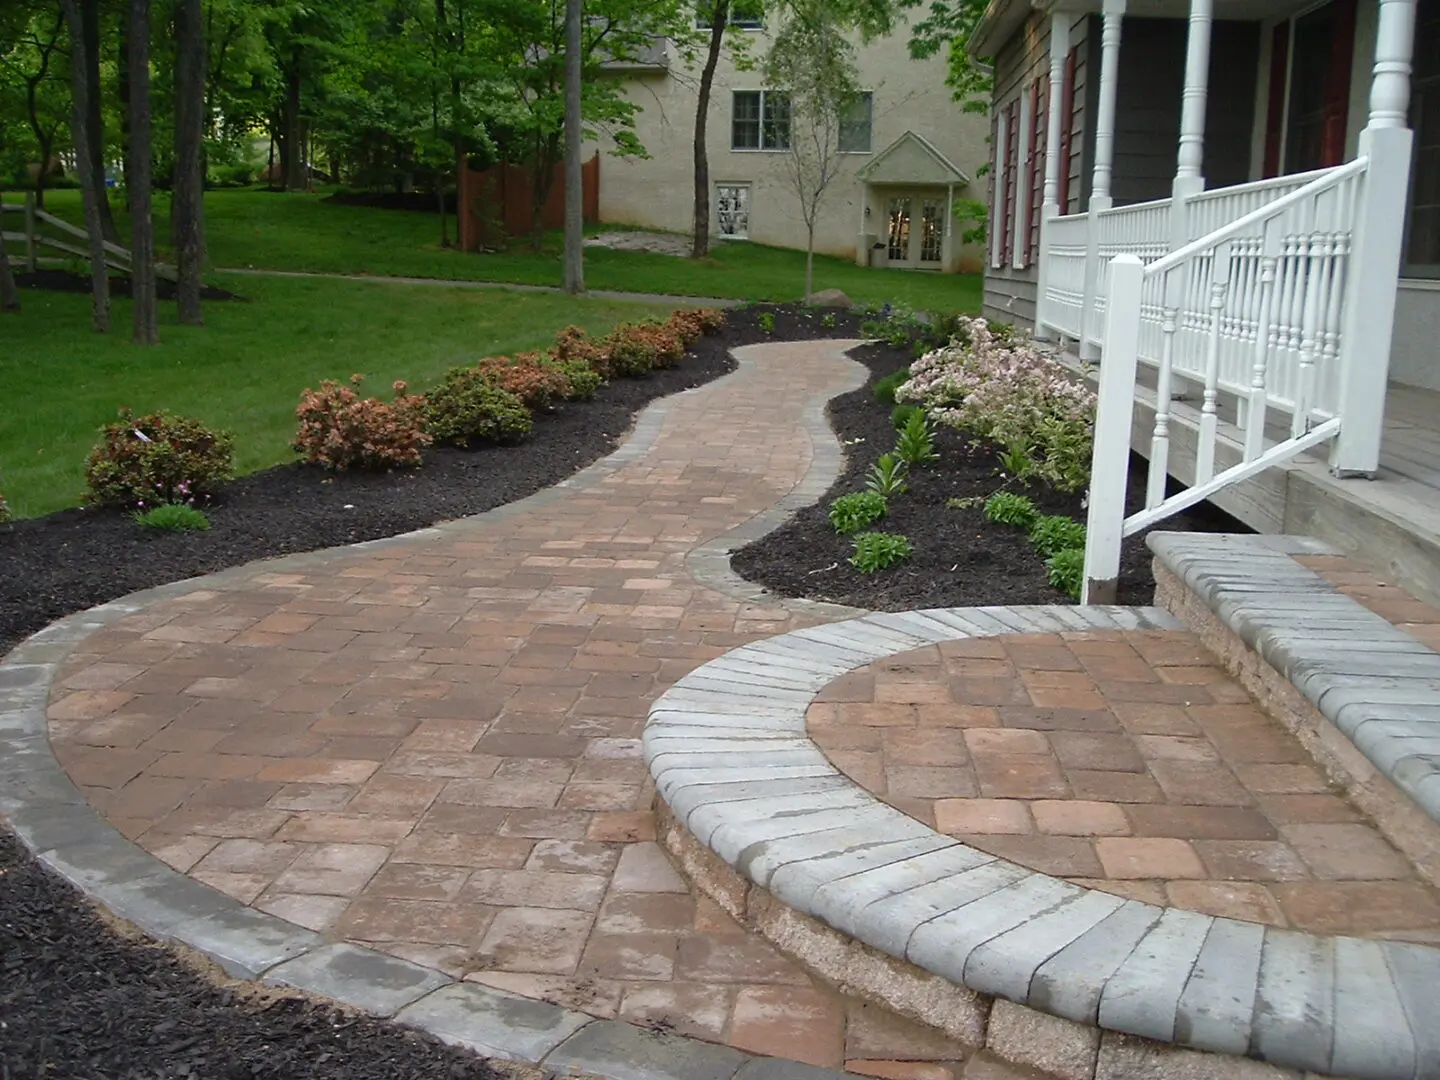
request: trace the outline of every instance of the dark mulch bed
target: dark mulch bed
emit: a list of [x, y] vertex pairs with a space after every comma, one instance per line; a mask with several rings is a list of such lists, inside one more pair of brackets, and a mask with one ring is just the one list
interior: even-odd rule
[[[951, 429], [939, 428], [936, 443], [941, 461], [912, 474], [909, 493], [891, 500], [889, 514], [872, 528], [908, 536], [915, 549], [912, 559], [884, 571], [864, 575], [848, 564], [853, 541], [836, 534], [826, 516], [829, 502], [837, 496], [862, 489], [872, 463], [895, 444], [889, 408], [876, 403], [872, 383], [908, 363], [909, 353], [882, 345], [870, 345], [851, 353], [873, 373], [866, 387], [833, 400], [828, 410], [830, 422], [847, 448], [843, 473], [818, 505], [804, 509], [779, 530], [735, 553], [732, 564], [738, 573], [781, 594], [889, 611], [926, 607], [1069, 603], [1069, 597], [1049, 585], [1041, 557], [1021, 530], [985, 521], [979, 507], [958, 510], [947, 506], [947, 500], [987, 496], [1001, 486], [994, 448], [973, 449], [966, 438]], [[1155, 586], [1143, 534], [1124, 542], [1119, 603], [1139, 605], [1151, 603]], [[1206, 504], [1162, 522], [1161, 529], [1176, 531], [1249, 532], [1243, 524]], [[1079, 493], [1065, 494], [1034, 485], [1024, 490], [1044, 513], [1086, 518]], [[1143, 460], [1132, 458], [1127, 513], [1143, 506], [1145, 475]]]
[[205, 979], [169, 950], [116, 934], [71, 886], [38, 865], [13, 836], [0, 831], [0, 1076], [11, 1078], [142, 1080], [188, 1077], [197, 1080], [402, 1080], [499, 1080], [502, 1076], [478, 1057], [397, 1025], [300, 998], [225, 987]]
[[[272, 468], [230, 482], [211, 511], [212, 527], [205, 533], [173, 534], [139, 528], [125, 512], [112, 509], [73, 509], [0, 527], [0, 654], [57, 618], [134, 591], [258, 559], [384, 537], [490, 509], [548, 487], [610, 452], [628, 430], [633, 416], [651, 401], [709, 381], [734, 368], [727, 350], [746, 343], [824, 336], [856, 336], [859, 319], [843, 314], [833, 329], [784, 309], [759, 306], [731, 312], [722, 331], [701, 340], [679, 366], [641, 379], [619, 379], [601, 388], [592, 401], [566, 406], [537, 419], [535, 436], [517, 447], [433, 448], [421, 468], [383, 473], [329, 474], [317, 467], [294, 464]], [[765, 310], [776, 314], [773, 332], [766, 334], [757, 321]]]
[[[438, 201], [434, 192], [354, 191], [333, 192], [320, 201], [379, 209], [397, 210], [438, 214]], [[445, 198], [446, 213], [453, 214], [456, 210], [456, 196], [454, 192], [447, 192]]]
[[[91, 280], [88, 276], [61, 269], [39, 269], [34, 272], [25, 271], [14, 274], [18, 288], [89, 294], [91, 291]], [[201, 291], [201, 299], [210, 301], [245, 300], [241, 296], [212, 285], [203, 285]], [[130, 277], [116, 275], [109, 278], [110, 295], [120, 297], [132, 296]], [[157, 298], [161, 300], [175, 300], [177, 291], [176, 282], [157, 276], [156, 287]]]

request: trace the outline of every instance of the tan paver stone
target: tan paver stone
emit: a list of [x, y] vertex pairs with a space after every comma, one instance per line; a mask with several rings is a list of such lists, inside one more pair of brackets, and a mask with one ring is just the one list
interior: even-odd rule
[[839, 1067], [843, 1061], [844, 1006], [835, 996], [809, 987], [744, 987], [737, 993], [730, 1033], [730, 1042], [742, 1050], [770, 1056], [781, 1056], [823, 1067]]
[[673, 982], [642, 984], [627, 984], [618, 1011], [618, 1018], [656, 1030], [717, 1041], [723, 1040], [731, 1009], [732, 989], [725, 987]]
[[484, 969], [529, 972], [547, 974], [570, 974], [575, 972], [589, 935], [592, 915], [583, 911], [548, 908], [507, 906], [500, 910], [479, 945], [477, 966]]
[[1130, 834], [1131, 828], [1124, 811], [1118, 804], [1075, 799], [1071, 800], [1037, 801], [1029, 804], [1039, 831], [1050, 834], [1068, 836], [1121, 836]]
[[651, 893], [688, 893], [688, 888], [658, 844], [650, 842], [639, 842], [625, 846], [621, 852], [618, 864], [611, 879], [611, 887], [618, 892]]
[[339, 919], [349, 905], [350, 898], [345, 896], [306, 894], [300, 895], [267, 892], [254, 901], [254, 906], [258, 909], [313, 931], [324, 933]]
[[1216, 916], [1280, 926], [1286, 925], [1285, 917], [1271, 890], [1262, 884], [1250, 882], [1206, 881], [1172, 881], [1165, 887], [1169, 905]]
[[1104, 837], [1095, 841], [1096, 850], [1106, 875], [1113, 878], [1164, 879], [1201, 878], [1205, 876], [1205, 869], [1192, 846], [1184, 841], [1173, 838], [1124, 838]]
[[1317, 878], [1337, 880], [1363, 880], [1402, 879], [1410, 876], [1412, 871], [1403, 857], [1371, 828], [1361, 824], [1294, 824], [1281, 827], [1282, 834]]
[[937, 831], [958, 836], [973, 834], [1028, 834], [1034, 831], [1035, 825], [1031, 818], [1030, 804], [1022, 800], [969, 798], [971, 799], [942, 799], [933, 804]]
[[940, 1063], [924, 1061], [878, 1060], [853, 1059], [845, 1061], [844, 1066], [847, 1072], [889, 1080], [956, 1080], [957, 1074], [954, 1069]]
[[845, 1055], [847, 1059], [874, 1060], [900, 1059], [946, 1061], [962, 1060], [971, 1052], [968, 1048], [936, 1031], [864, 1002], [852, 1001], [847, 1004]]

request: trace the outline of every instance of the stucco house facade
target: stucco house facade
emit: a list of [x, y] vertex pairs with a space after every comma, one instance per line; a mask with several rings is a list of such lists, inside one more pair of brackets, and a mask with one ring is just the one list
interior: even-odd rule
[[[841, 167], [822, 203], [816, 233], [816, 251], [856, 260], [860, 264], [941, 271], [980, 270], [984, 251], [960, 243], [964, 225], [951, 212], [958, 199], [984, 199], [984, 181], [975, 179], [989, 156], [985, 118], [963, 113], [945, 85], [944, 57], [916, 61], [908, 55], [909, 28], [902, 24], [891, 35], [857, 46], [856, 59], [864, 94], [840, 132]], [[785, 178], [789, 119], [783, 97], [766, 86], [759, 70], [741, 70], [728, 48], [716, 70], [707, 127], [711, 196], [711, 236], [718, 242], [741, 240], [804, 249], [807, 235], [799, 200]], [[640, 107], [634, 133], [650, 154], [647, 159], [604, 157], [599, 214], [603, 222], [689, 232], [693, 214], [693, 146], [699, 75], [698, 63], [687, 63], [674, 42], [663, 42], [619, 73], [627, 96]], [[745, 36], [750, 57], [761, 57], [769, 41], [761, 20], [738, 19], [729, 33]]]

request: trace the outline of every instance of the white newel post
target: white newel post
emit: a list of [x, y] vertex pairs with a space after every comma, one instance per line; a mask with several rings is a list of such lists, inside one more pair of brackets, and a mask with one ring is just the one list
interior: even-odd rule
[[1060, 161], [1062, 111], [1064, 104], [1064, 68], [1069, 49], [1070, 15], [1057, 11], [1051, 16], [1050, 35], [1048, 109], [1044, 166], [1036, 295], [1035, 336], [1041, 340], [1050, 340], [1055, 336], [1048, 324], [1048, 305], [1046, 300], [1049, 272], [1050, 219], [1064, 212], [1059, 205], [1060, 169], [1069, 165]]
[[1094, 337], [1093, 309], [1100, 276], [1096, 212], [1112, 207], [1111, 184], [1118, 78], [1118, 68], [1123, 16], [1126, 9], [1126, 0], [1103, 0], [1103, 21], [1101, 45], [1101, 68], [1095, 124], [1094, 157], [1091, 188], [1087, 214], [1087, 251], [1085, 271], [1085, 294], [1082, 315], [1082, 339], [1078, 345], [1081, 360], [1093, 361], [1099, 357], [1099, 349], [1089, 341]]
[[1360, 134], [1358, 152], [1370, 159], [1357, 200], [1353, 230], [1354, 244], [1346, 274], [1348, 284], [1339, 358], [1341, 430], [1331, 449], [1330, 466], [1338, 476], [1370, 476], [1377, 470], [1382, 435], [1397, 286], [1403, 243], [1404, 218], [1414, 134], [1407, 126], [1416, 0], [1380, 0], [1368, 124]]
[[1144, 265], [1136, 255], [1122, 254], [1110, 260], [1104, 358], [1100, 368], [1088, 504], [1082, 604], [1114, 604], [1116, 597], [1124, 519], [1140, 329]]
[[1189, 239], [1187, 233], [1186, 201], [1204, 190], [1203, 161], [1213, 14], [1213, 0], [1190, 0], [1186, 57], [1177, 158], [1177, 168], [1172, 187], [1171, 251], [1183, 246]]

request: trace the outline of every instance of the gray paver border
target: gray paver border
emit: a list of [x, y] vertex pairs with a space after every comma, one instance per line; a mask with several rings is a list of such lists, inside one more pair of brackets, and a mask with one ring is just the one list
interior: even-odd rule
[[[652, 449], [676, 400], [689, 390], [650, 403], [617, 450], [555, 485], [485, 512], [391, 537], [264, 560], [140, 591], [59, 620], [23, 641], [0, 660], [0, 818], [38, 858], [91, 899], [154, 938], [193, 949], [217, 963], [230, 977], [265, 981], [326, 997], [344, 1005], [393, 1019], [487, 1055], [623, 1080], [691, 1080], [702, 1062], [705, 1075], [724, 1080], [767, 1060], [699, 1040], [658, 1034], [639, 1026], [594, 1018], [550, 1004], [455, 979], [439, 971], [363, 947], [328, 943], [321, 935], [252, 908], [177, 871], [122, 836], [89, 805], [54, 757], [47, 734], [47, 706], [55, 674], [75, 648], [94, 632], [154, 604], [265, 571], [295, 572], [358, 553], [406, 545], [523, 514], [598, 485]], [[810, 491], [824, 477], [826, 441], [811, 422], [822, 407], [812, 401], [805, 414], [818, 461], [794, 491]], [[738, 369], [695, 390], [709, 390], [755, 369], [751, 350], [773, 347], [762, 344], [734, 350]], [[646, 1069], [639, 1073], [617, 1058], [616, 1047], [644, 1048]], [[815, 1078], [846, 1076], [835, 1070], [816, 1070]], [[854, 345], [836, 340], [837, 353]]]
[[644, 734], [645, 755], [660, 796], [680, 826], [747, 880], [790, 908], [874, 948], [968, 989], [1081, 1023], [1217, 1054], [1245, 1054], [1281, 1066], [1375, 1080], [1431, 1077], [1440, 1053], [1440, 949], [1411, 944], [1313, 935], [1109, 897], [972, 849], [883, 803], [841, 774], [806, 734], [805, 714], [820, 688], [846, 673], [889, 656], [944, 641], [1001, 634], [1181, 627], [1160, 609], [1032, 607], [951, 609], [868, 615], [744, 645], [694, 670], [654, 703]]

